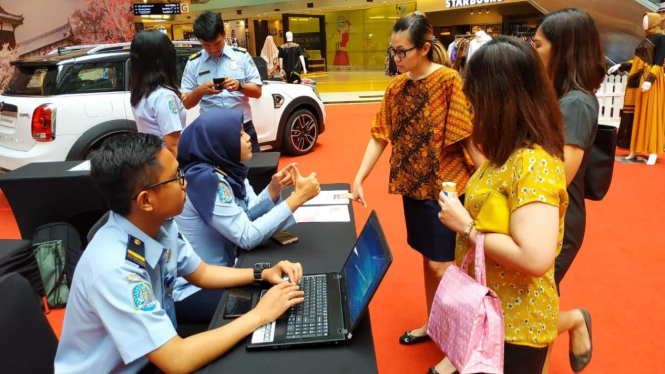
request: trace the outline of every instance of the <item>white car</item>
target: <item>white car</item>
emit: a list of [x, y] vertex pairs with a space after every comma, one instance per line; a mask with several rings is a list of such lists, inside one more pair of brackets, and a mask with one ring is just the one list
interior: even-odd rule
[[[104, 140], [116, 134], [137, 131], [129, 100], [129, 43], [89, 46], [62, 47], [46, 55], [12, 62], [16, 70], [0, 96], [0, 169], [12, 170], [32, 162], [75, 160], [83, 159]], [[254, 124], [262, 150], [278, 150], [289, 155], [304, 155], [312, 150], [319, 136], [325, 129], [326, 110], [315, 88], [305, 85], [265, 81], [260, 99], [250, 99]], [[180, 75], [190, 55], [202, 48], [195, 42], [175, 42]], [[198, 107], [188, 111], [187, 120], [188, 125], [198, 116]]]

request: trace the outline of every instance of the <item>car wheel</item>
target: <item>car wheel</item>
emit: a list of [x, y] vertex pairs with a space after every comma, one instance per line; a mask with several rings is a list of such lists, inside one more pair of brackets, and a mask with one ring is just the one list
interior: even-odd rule
[[282, 144], [282, 151], [288, 155], [297, 156], [304, 155], [312, 151], [318, 138], [318, 125], [316, 117], [309, 109], [299, 109], [292, 113], [289, 117], [286, 123]]

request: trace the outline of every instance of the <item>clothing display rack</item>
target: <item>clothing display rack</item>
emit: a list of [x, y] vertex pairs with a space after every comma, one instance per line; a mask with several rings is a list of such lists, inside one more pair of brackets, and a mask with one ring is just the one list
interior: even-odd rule
[[447, 51], [451, 61], [453, 64], [453, 68], [460, 71], [464, 68], [466, 61], [466, 52], [467, 52], [469, 43], [476, 37], [475, 34], [459, 34], [455, 35], [455, 39], [449, 46]]

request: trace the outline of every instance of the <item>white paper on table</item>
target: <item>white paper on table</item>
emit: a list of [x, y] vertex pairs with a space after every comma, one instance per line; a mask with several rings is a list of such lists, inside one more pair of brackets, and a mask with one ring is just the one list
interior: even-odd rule
[[325, 205], [323, 206], [311, 206], [298, 208], [293, 214], [297, 223], [306, 222], [350, 222], [350, 217], [348, 207], [347, 205]]
[[90, 162], [88, 159], [80, 164], [68, 170], [69, 171], [90, 171], [91, 165], [90, 167]]
[[348, 204], [350, 200], [348, 197], [349, 191], [347, 190], [331, 190], [329, 191], [320, 191], [318, 195], [305, 203], [304, 205], [331, 205]]

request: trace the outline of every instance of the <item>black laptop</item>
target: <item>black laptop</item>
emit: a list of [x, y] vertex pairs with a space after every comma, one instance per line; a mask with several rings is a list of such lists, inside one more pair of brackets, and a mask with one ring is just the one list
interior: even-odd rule
[[[349, 256], [340, 272], [309, 275], [304, 276], [300, 285], [305, 294], [305, 302], [293, 307], [276, 321], [261, 327], [247, 338], [247, 348], [252, 349], [284, 347], [343, 342], [351, 339], [354, 330], [358, 325], [367, 309], [370, 302], [393, 260], [392, 255], [375, 211], [372, 211], [360, 234], [354, 247], [349, 249]], [[254, 298], [255, 302], [268, 290], [261, 290], [261, 295]]]

